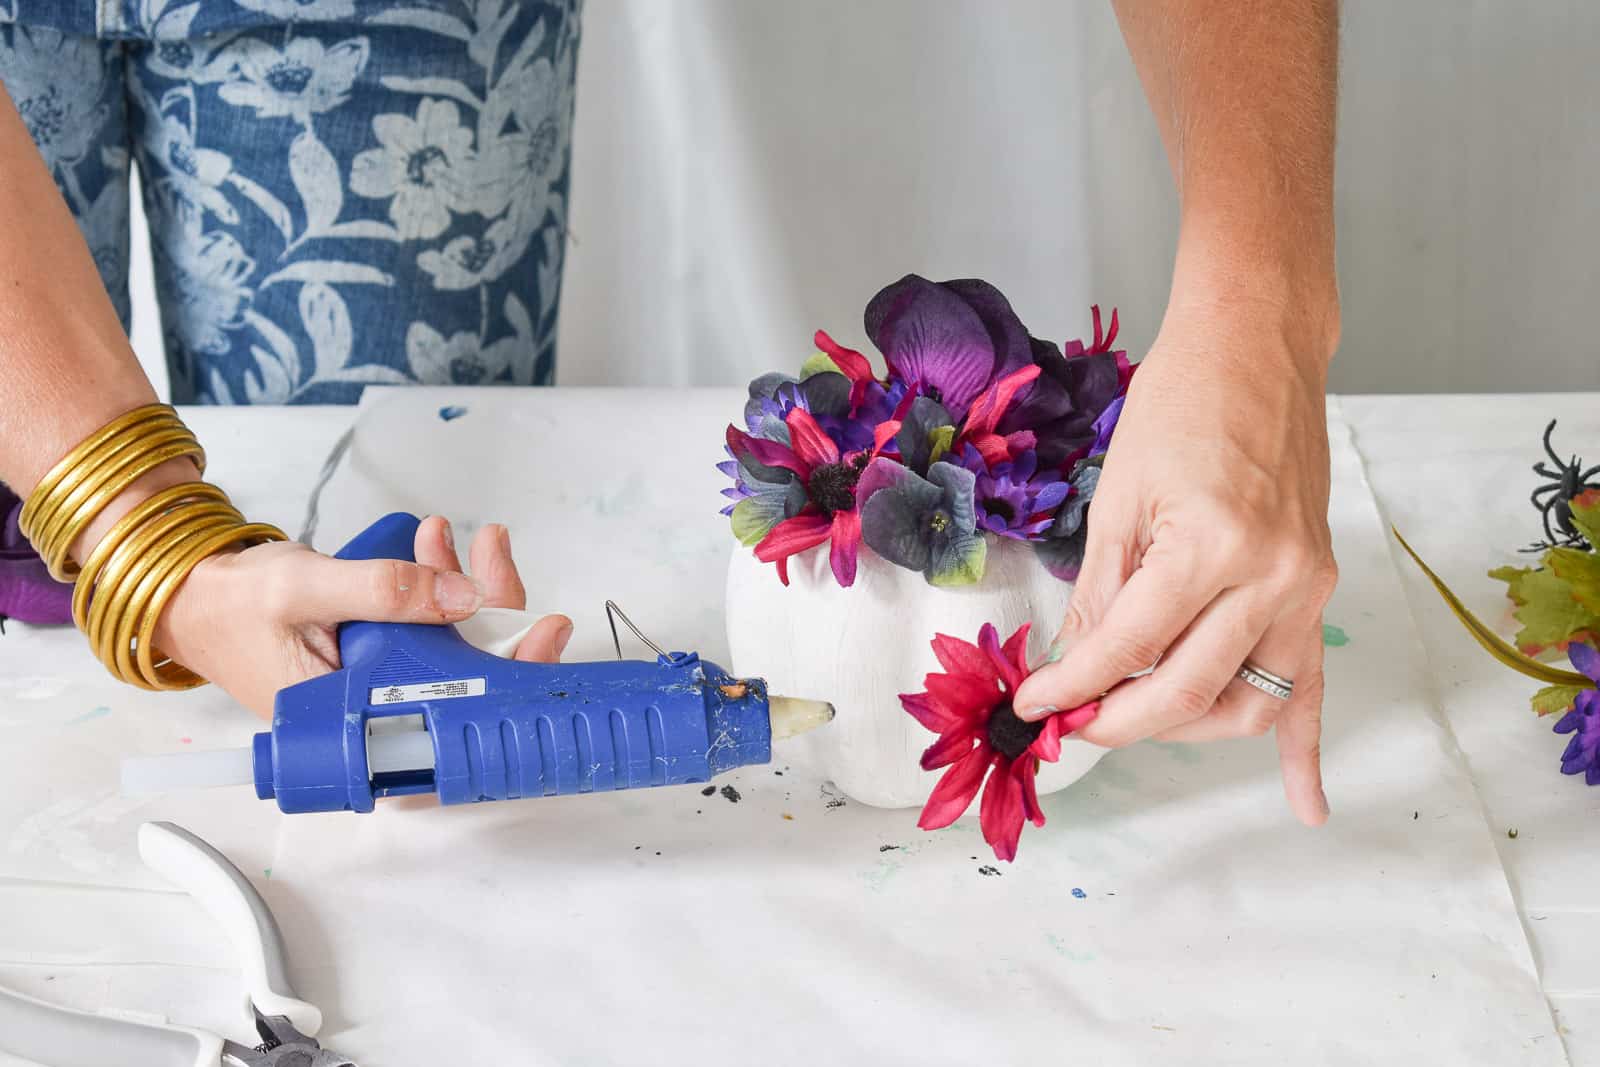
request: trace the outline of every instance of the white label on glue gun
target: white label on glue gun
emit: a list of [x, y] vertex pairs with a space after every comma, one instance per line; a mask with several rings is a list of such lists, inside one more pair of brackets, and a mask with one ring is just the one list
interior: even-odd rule
[[450, 699], [483, 695], [485, 691], [485, 678], [480, 677], [415, 684], [371, 688], [368, 701], [372, 705], [387, 705], [407, 702]]

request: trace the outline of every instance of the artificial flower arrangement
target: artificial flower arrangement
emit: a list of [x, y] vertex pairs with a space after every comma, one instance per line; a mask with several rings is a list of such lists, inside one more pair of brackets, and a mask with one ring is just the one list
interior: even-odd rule
[[[1600, 551], [1600, 488], [1589, 487], [1580, 464], [1575, 457], [1569, 465], [1556, 457], [1549, 443], [1553, 422], [1545, 432], [1545, 448], [1560, 469], [1552, 471], [1541, 462], [1533, 470], [1555, 481], [1534, 491], [1533, 501], [1543, 514], [1546, 540], [1533, 548], [1543, 554], [1537, 567], [1499, 567], [1488, 575], [1505, 583], [1520, 630], [1508, 643], [1474, 615], [1396, 532], [1397, 539], [1436, 587], [1458, 619], [1487, 651], [1506, 666], [1546, 684], [1530, 697], [1531, 709], [1540, 716], [1558, 715], [1553, 731], [1571, 736], [1559, 762], [1563, 775], [1583, 774], [1587, 785], [1600, 785], [1600, 651]], [[1564, 653], [1574, 670], [1559, 669], [1540, 658]]]
[[932, 281], [911, 274], [877, 293], [864, 312], [865, 331], [885, 359], [888, 375], [880, 379], [863, 353], [843, 346], [819, 329], [814, 338], [818, 350], [801, 368], [798, 378], [771, 372], [751, 381], [743, 426], [728, 425], [723, 470], [733, 481], [726, 508], [735, 536], [788, 583], [788, 558], [827, 542], [833, 575], [841, 587], [854, 584], [861, 543], [891, 563], [919, 572], [934, 586], [960, 586], [978, 582], [984, 574], [989, 535], [1029, 542], [1051, 574], [1073, 581], [1083, 560], [1087, 509], [1134, 370], [1124, 351], [1112, 350], [1119, 324], [1114, 310], [1103, 333], [1099, 307], [1093, 307], [1094, 339], [1058, 345], [1031, 336], [1001, 292], [982, 280]]
[[61, 624], [71, 621], [71, 585], [55, 581], [33, 547], [21, 534], [19, 520], [23, 502], [7, 487], [0, 483], [0, 633], [8, 619], [38, 624]]
[[979, 826], [997, 858], [1008, 862], [1014, 860], [1024, 821], [1042, 827], [1045, 821], [1035, 782], [1041, 761], [1053, 763], [1061, 756], [1062, 738], [1092, 721], [1099, 710], [1096, 702], [1033, 721], [1022, 720], [1013, 708], [1013, 695], [1030, 672], [1025, 656], [1029, 625], [1022, 625], [1002, 646], [993, 625], [983, 625], [977, 645], [943, 634], [934, 637], [931, 646], [945, 672], [926, 675], [924, 692], [900, 695], [903, 709], [939, 738], [920, 757], [924, 770], [948, 768], [930, 794], [917, 825], [926, 831], [946, 827], [962, 816], [982, 788]]

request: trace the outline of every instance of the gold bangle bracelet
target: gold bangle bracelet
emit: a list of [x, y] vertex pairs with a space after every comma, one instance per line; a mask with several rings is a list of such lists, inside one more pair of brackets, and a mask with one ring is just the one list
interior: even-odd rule
[[161, 689], [190, 688], [204, 683], [205, 679], [170, 659], [158, 667], [154, 661], [153, 632], [167, 602], [199, 563], [232, 544], [248, 541], [254, 542], [287, 540], [286, 535], [272, 525], [256, 523], [235, 527], [204, 539], [182, 556], [176, 568], [163, 580], [142, 620], [138, 633], [137, 659], [143, 677], [152, 687]]
[[85, 483], [75, 491], [75, 495], [64, 500], [53, 522], [41, 532], [37, 544], [53, 576], [62, 581], [72, 580], [79, 570], [69, 555], [72, 544], [101, 511], [141, 477], [172, 459], [200, 454], [199, 444], [186, 429], [161, 431], [140, 444], [142, 449], [110, 467], [98, 481]]
[[81, 630], [86, 630], [89, 601], [100, 579], [100, 571], [116, 550], [131, 533], [152, 518], [187, 503], [209, 500], [226, 504], [231, 503], [221, 489], [210, 483], [194, 482], [172, 486], [153, 495], [122, 517], [102, 538], [85, 560], [78, 576], [72, 598], [73, 623]]
[[148, 436], [183, 425], [169, 416], [160, 416], [124, 428], [120, 434], [109, 435], [92, 453], [84, 453], [75, 466], [52, 480], [50, 486], [29, 494], [29, 505], [35, 508], [29, 516], [26, 533], [36, 542], [48, 541], [45, 531], [55, 524], [67, 501], [82, 499], [82, 491], [91, 490], [103, 480], [102, 471]]
[[125, 543], [121, 551], [108, 563], [99, 594], [90, 601], [87, 635], [92, 649], [113, 674], [127, 681], [133, 672], [132, 661], [116, 643], [130, 639], [139, 621], [139, 615], [166, 569], [195, 539], [217, 530], [237, 527], [243, 521], [230, 505], [206, 502], [170, 512], [148, 523]]
[[[73, 450], [77, 460], [72, 468], [52, 478], [50, 484], [34, 490], [25, 509], [32, 508], [23, 531], [40, 550], [56, 547], [52, 540], [58, 536], [62, 519], [73, 512], [79, 503], [92, 496], [98, 496], [97, 489], [133, 458], [148, 450], [153, 444], [176, 439], [174, 433], [193, 442], [186, 427], [174, 415], [161, 414], [126, 427], [118, 433], [108, 436], [92, 451]], [[203, 454], [197, 466], [203, 463]]]
[[199, 518], [179, 536], [162, 545], [158, 556], [142, 572], [104, 633], [103, 660], [115, 675], [143, 688], [157, 688], [154, 680], [143, 673], [137, 661], [137, 650], [134, 641], [151, 609], [152, 603], [168, 577], [176, 573], [185, 556], [203, 543], [218, 541], [219, 545], [207, 547], [212, 551], [226, 543], [228, 534], [240, 525], [225, 516]]
[[[129, 534], [105, 562], [90, 594], [84, 632], [96, 656], [101, 656], [106, 646], [107, 621], [114, 621], [123, 610], [141, 575], [157, 564], [164, 553], [173, 551], [186, 537], [186, 530], [199, 521], [211, 525], [212, 518], [222, 518], [237, 525], [246, 521], [227, 501], [201, 501], [189, 507], [179, 507], [149, 520], [137, 530]], [[199, 508], [212, 509], [204, 514], [195, 514]]]
[[25, 535], [32, 539], [28, 532], [41, 505], [52, 497], [58, 484], [77, 467], [84, 457], [95, 453], [108, 440], [124, 431], [145, 421], [165, 416], [176, 418], [175, 408], [164, 404], [148, 404], [135, 409], [109, 422], [82, 441], [45, 474], [32, 491], [19, 516], [19, 523]]

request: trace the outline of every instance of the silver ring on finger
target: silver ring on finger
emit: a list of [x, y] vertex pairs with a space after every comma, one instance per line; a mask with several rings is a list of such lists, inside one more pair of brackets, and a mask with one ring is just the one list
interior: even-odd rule
[[1265, 670], [1247, 660], [1238, 669], [1236, 677], [1257, 689], [1279, 700], [1286, 701], [1292, 697], [1294, 682]]

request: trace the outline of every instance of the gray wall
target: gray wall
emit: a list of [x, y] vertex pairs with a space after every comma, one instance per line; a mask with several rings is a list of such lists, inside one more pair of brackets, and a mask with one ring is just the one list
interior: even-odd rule
[[1345, 392], [1567, 390], [1600, 388], [1600, 343], [1595, 332], [1600, 299], [1600, 2], [1351, 0], [1346, 4], [1337, 208], [1345, 342], [1332, 372], [1332, 387]]

